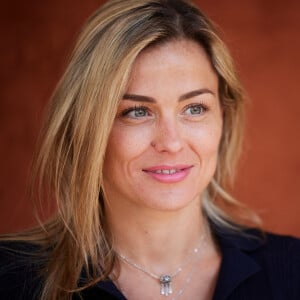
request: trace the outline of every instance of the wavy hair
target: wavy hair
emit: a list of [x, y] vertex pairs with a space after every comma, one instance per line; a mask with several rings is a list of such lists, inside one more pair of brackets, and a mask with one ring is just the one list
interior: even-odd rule
[[[179, 0], [111, 0], [98, 9], [88, 20], [80, 35], [68, 65], [53, 95], [41, 135], [41, 142], [34, 166], [33, 195], [39, 199], [49, 199], [56, 202], [57, 211], [51, 219], [40, 227], [25, 234], [23, 238], [40, 244], [49, 253], [43, 274], [45, 279], [41, 295], [41, 300], [71, 299], [73, 293], [77, 292], [107, 277], [111, 272], [116, 260], [111, 243], [111, 234], [106, 225], [104, 205], [103, 176], [102, 172], [108, 138], [116, 113], [119, 102], [125, 92], [132, 66], [136, 58], [145, 48], [179, 39], [188, 39], [199, 43], [205, 50], [219, 80], [219, 93], [224, 119], [217, 168], [213, 179], [208, 186], [203, 197], [203, 210], [208, 219], [219, 226], [234, 229], [239, 228], [240, 222], [222, 208], [222, 204], [238, 207], [242, 206], [226, 192], [226, 187], [233, 177], [236, 162], [239, 155], [243, 130], [244, 104], [243, 92], [228, 51], [210, 20], [195, 6], [187, 1]], [[79, 280], [83, 271], [87, 279], [83, 282]]]

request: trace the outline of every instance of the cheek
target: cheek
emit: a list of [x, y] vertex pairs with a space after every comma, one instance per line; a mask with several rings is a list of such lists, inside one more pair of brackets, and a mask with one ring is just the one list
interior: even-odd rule
[[150, 145], [150, 131], [145, 129], [121, 125], [115, 125], [113, 128], [109, 138], [107, 149], [106, 159], [106, 165], [110, 164], [118, 164], [120, 167], [125, 164], [127, 165], [147, 149], [148, 145]]
[[218, 154], [220, 141], [222, 132], [222, 124], [221, 122], [217, 122], [212, 126], [211, 124], [207, 124], [189, 131], [189, 132], [194, 150], [200, 157], [205, 158], [202, 156], [215, 156]]

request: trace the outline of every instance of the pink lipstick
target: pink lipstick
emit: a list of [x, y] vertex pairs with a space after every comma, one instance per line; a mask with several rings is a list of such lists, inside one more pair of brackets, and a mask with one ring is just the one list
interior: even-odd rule
[[194, 166], [190, 165], [172, 165], [174, 166], [166, 165], [162, 165], [158, 166], [153, 166], [142, 170], [154, 179], [160, 182], [165, 183], [174, 183], [179, 182], [185, 179], [185, 178], [189, 173], [191, 169]]

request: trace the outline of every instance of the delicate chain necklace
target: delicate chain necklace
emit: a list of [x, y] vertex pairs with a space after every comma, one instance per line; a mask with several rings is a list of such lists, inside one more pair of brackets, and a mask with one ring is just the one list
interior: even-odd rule
[[[181, 272], [183, 267], [188, 264], [188, 263], [192, 257], [193, 256], [189, 256], [190, 259], [188, 260], [183, 264], [178, 267], [173, 273], [167, 274], [158, 275], [151, 272], [147, 270], [142, 266], [134, 262], [129, 259], [124, 255], [120, 253], [116, 252], [117, 255], [126, 263], [130, 266], [135, 268], [136, 269], [157, 280], [160, 284], [160, 293], [161, 295], [168, 296], [173, 293], [172, 285], [172, 281], [175, 276], [179, 273]], [[199, 247], [197, 247], [193, 249], [192, 254], [197, 254], [199, 251]], [[200, 245], [204, 239], [204, 234], [202, 234], [200, 238]], [[179, 292], [183, 292], [181, 289]]]
[[184, 284], [181, 289], [177, 292], [177, 294], [172, 297], [172, 300], [177, 300], [184, 292], [187, 287], [190, 283], [192, 279], [193, 274], [194, 275], [196, 269], [196, 265], [195, 263], [192, 267], [192, 269], [187, 278], [185, 279]]

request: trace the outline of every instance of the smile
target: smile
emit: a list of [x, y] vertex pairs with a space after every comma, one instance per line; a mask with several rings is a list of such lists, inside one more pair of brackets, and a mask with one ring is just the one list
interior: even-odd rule
[[191, 165], [180, 165], [176, 166], [155, 166], [145, 169], [142, 170], [153, 179], [162, 183], [176, 183], [184, 180], [188, 175], [193, 166]]
[[160, 174], [168, 174], [166, 175], [174, 174], [180, 171], [179, 169], [168, 169], [170, 170], [166, 169], [162, 169], [158, 170], [152, 171], [153, 173]]

